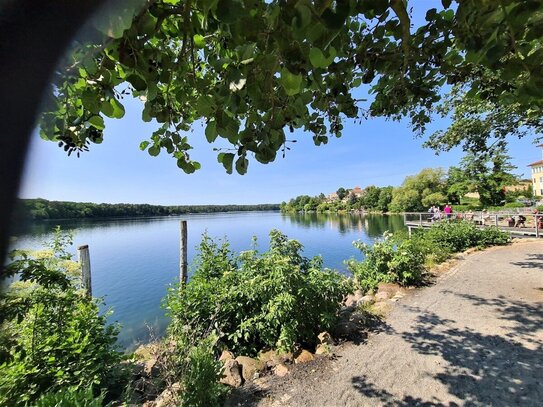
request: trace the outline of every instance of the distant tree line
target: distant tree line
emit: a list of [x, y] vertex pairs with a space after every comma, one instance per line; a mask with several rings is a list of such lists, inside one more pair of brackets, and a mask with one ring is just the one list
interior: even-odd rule
[[[336, 212], [356, 210], [387, 212], [411, 212], [424, 211], [433, 205], [442, 206], [448, 203], [458, 205], [458, 209], [473, 209], [484, 207], [488, 208], [507, 205], [511, 207], [519, 203], [515, 201], [519, 198], [531, 198], [533, 193], [531, 185], [513, 191], [506, 187], [517, 184], [520, 180], [510, 172], [515, 168], [510, 163], [510, 157], [503, 151], [495, 152], [491, 155], [475, 155], [470, 153], [465, 156], [458, 167], [450, 167], [447, 172], [441, 168], [425, 168], [415, 175], [407, 176], [399, 187], [388, 187], [369, 186], [360, 193], [354, 194], [352, 190], [341, 187], [331, 196], [327, 197], [323, 194], [314, 197], [302, 195], [281, 204], [281, 210], [285, 212], [313, 211], [318, 212]], [[469, 192], [478, 194], [479, 198], [469, 201], [463, 197]]]
[[39, 198], [37, 199], [23, 199], [19, 200], [18, 211], [17, 218], [24, 219], [40, 220], [53, 219], [86, 218], [129, 217], [158, 216], [180, 215], [190, 213], [207, 213], [241, 211], [255, 211], [278, 210], [279, 204], [233, 205], [184, 205], [168, 206], [144, 204], [128, 204], [88, 203], [61, 201], [51, 201]]

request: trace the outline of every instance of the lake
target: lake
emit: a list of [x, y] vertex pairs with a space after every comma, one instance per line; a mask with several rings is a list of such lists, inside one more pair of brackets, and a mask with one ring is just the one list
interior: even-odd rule
[[150, 338], [150, 329], [154, 335], [162, 335], [168, 322], [161, 307], [161, 302], [168, 286], [179, 277], [179, 222], [182, 218], [188, 221], [188, 251], [189, 271], [202, 235], [207, 232], [213, 238], [228, 238], [233, 251], [237, 252], [250, 249], [253, 235], [257, 238], [259, 251], [268, 250], [268, 232], [275, 228], [286, 234], [289, 238], [299, 240], [304, 246], [304, 256], [322, 255], [325, 266], [347, 274], [344, 260], [351, 258], [362, 259], [362, 254], [351, 245], [356, 240], [371, 243], [388, 230], [393, 232], [404, 229], [403, 216], [393, 216], [348, 214], [284, 214], [275, 211], [265, 212], [237, 212], [206, 214], [192, 214], [181, 217], [165, 217], [97, 220], [71, 220], [33, 223], [13, 238], [12, 248], [40, 248], [43, 242], [51, 239], [53, 226], [60, 225], [63, 230], [73, 232], [74, 244], [70, 251], [75, 252], [75, 247], [85, 244], [89, 245], [91, 260], [93, 295], [104, 298], [106, 307], [112, 308], [111, 321], [117, 321], [123, 326], [118, 340], [122, 347], [130, 349]]

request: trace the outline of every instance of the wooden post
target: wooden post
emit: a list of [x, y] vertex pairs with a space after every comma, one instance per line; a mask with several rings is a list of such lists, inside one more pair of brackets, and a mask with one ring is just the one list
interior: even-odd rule
[[536, 214], [535, 216], [534, 214], [535, 228], [536, 237], [539, 237], [539, 228], [538, 219], [538, 215]]
[[421, 227], [422, 225], [422, 213], [419, 213], [419, 223]]
[[92, 296], [91, 270], [89, 249], [88, 245], [82, 245], [77, 248], [78, 252], [78, 257], [82, 272], [82, 287], [86, 292], [90, 296]]
[[495, 215], [495, 226], [498, 227], [498, 215]]
[[187, 221], [183, 219], [180, 223], [180, 283], [184, 285], [187, 283]]

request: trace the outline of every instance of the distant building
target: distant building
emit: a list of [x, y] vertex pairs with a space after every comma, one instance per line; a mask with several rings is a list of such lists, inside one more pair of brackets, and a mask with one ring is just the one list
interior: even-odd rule
[[[531, 175], [533, 191], [534, 196], [543, 196], [543, 159], [530, 164], [527, 166], [531, 167]], [[543, 147], [543, 144], [541, 144], [536, 147]]]
[[327, 201], [337, 201], [339, 199], [337, 193], [335, 192], [328, 194], [326, 198], [327, 198]]
[[355, 186], [349, 193], [354, 195], [358, 198], [362, 196], [364, 194], [364, 190], [362, 190], [359, 186]]

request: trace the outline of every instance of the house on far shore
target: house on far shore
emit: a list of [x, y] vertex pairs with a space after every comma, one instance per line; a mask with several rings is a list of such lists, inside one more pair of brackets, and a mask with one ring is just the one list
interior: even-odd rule
[[349, 193], [354, 195], [358, 198], [362, 196], [364, 194], [364, 190], [362, 190], [359, 186], [355, 186]]
[[[533, 192], [534, 196], [538, 196], [539, 197], [543, 196], [543, 159], [530, 164], [527, 166], [531, 167], [531, 173]], [[543, 148], [543, 144], [536, 146], [542, 148]]]
[[339, 199], [337, 193], [335, 192], [328, 194], [326, 198], [329, 202], [337, 201]]

